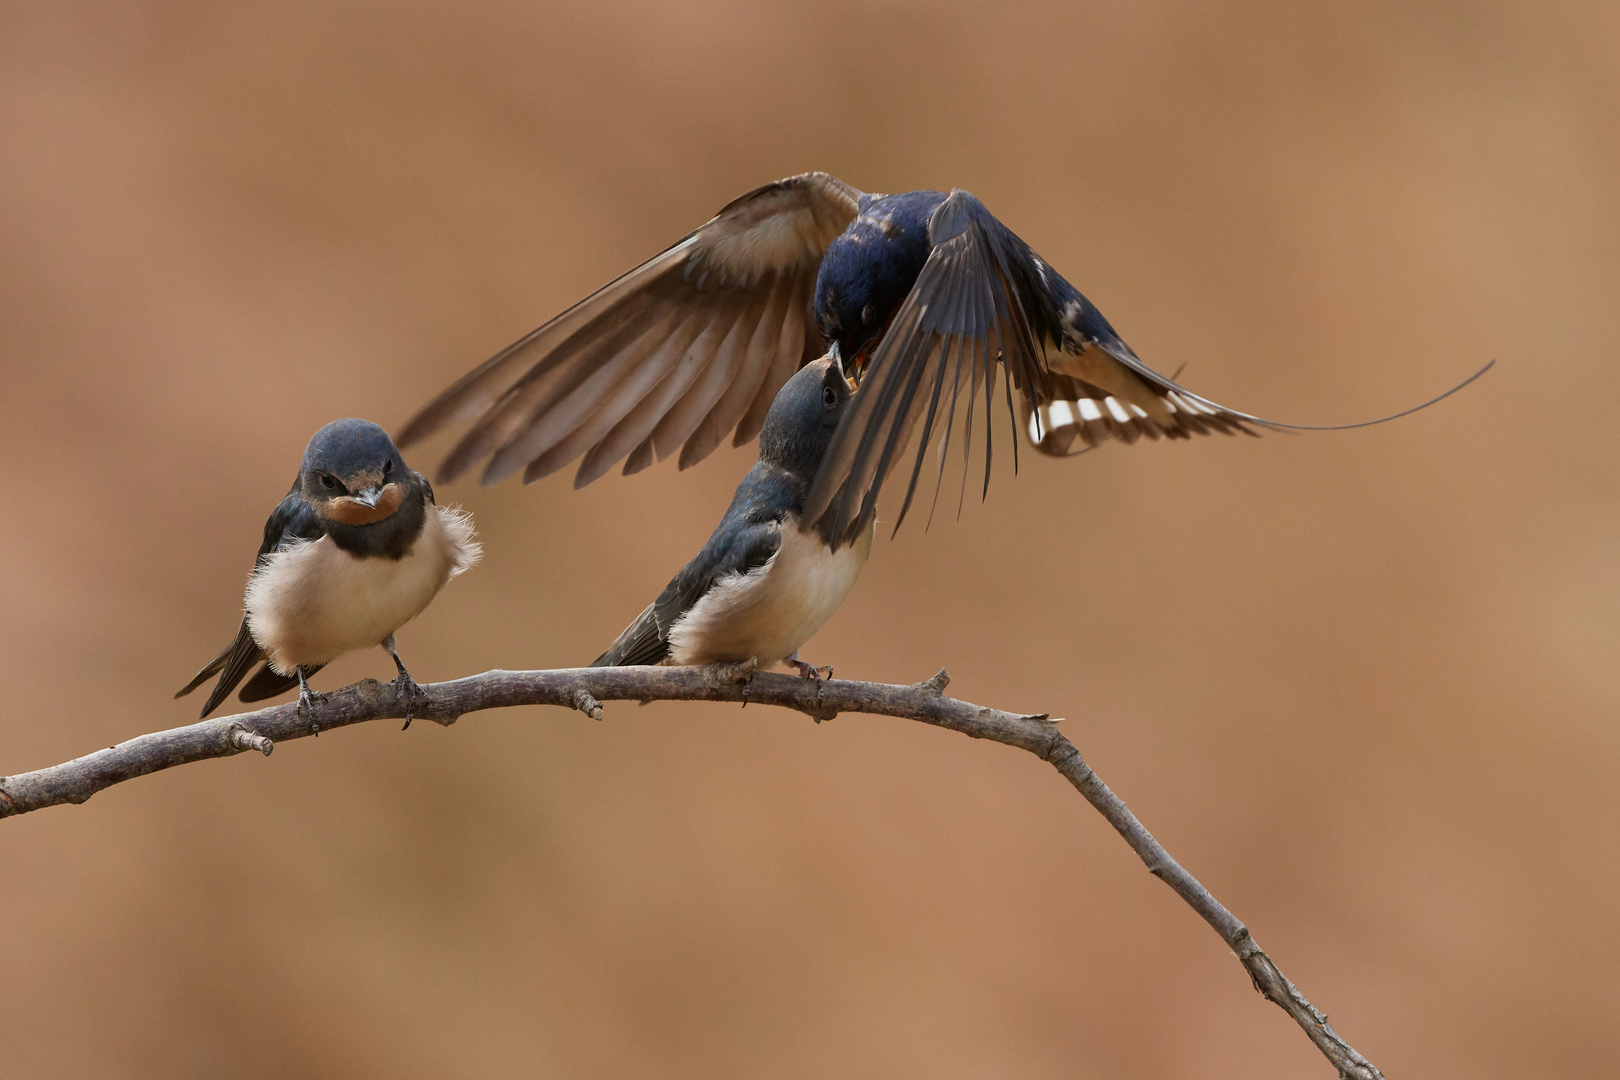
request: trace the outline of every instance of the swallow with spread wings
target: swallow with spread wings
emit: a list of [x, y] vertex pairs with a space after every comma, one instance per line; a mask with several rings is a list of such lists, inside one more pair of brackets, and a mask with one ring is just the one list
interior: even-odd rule
[[800, 518], [803, 527], [825, 529], [836, 547], [853, 542], [873, 522], [880, 486], [920, 433], [896, 529], [912, 504], [931, 440], [937, 440], [940, 474], [950, 440], [960, 438], [966, 464], [979, 404], [987, 491], [992, 453], [989, 410], [997, 395], [997, 367], [1013, 424], [1042, 452], [1062, 456], [1115, 440], [1125, 442], [1294, 427], [1218, 405], [1144, 365], [1092, 303], [965, 190], [866, 194], [825, 173], [811, 172], [762, 186], [733, 201], [699, 229], [541, 326], [456, 382], [407, 424], [399, 443], [407, 446], [456, 423], [472, 424], [442, 463], [437, 478], [448, 482], [485, 460], [482, 480], [491, 484], [520, 471], [531, 482], [581, 458], [574, 486], [583, 487], [623, 460], [626, 475], [677, 452], [682, 469], [704, 459], [730, 431], [737, 446], [756, 436], [779, 389], [801, 366], [830, 354], [858, 387], [811, 485]]

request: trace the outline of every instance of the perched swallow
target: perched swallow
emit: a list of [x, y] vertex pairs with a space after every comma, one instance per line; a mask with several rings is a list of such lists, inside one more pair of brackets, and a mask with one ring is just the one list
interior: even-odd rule
[[407, 467], [394, 443], [381, 427], [361, 419], [343, 419], [324, 426], [309, 440], [297, 480], [267, 521], [257, 560], [246, 590], [243, 621], [234, 640], [174, 696], [184, 696], [217, 673], [220, 677], [200, 712], [206, 718], [260, 660], [265, 664], [241, 689], [240, 701], [251, 702], [273, 697], [297, 684], [306, 712], [321, 697], [309, 689], [308, 677], [343, 653], [378, 645], [386, 649], [399, 670], [396, 685], [407, 703], [406, 727], [421, 691], [397, 655], [393, 632], [425, 609], [448, 580], [475, 565], [482, 555], [468, 514], [436, 505], [427, 478]]
[[1148, 368], [1086, 298], [966, 191], [867, 195], [818, 171], [764, 185], [735, 200], [704, 226], [513, 344], [451, 386], [408, 424], [400, 441], [407, 446], [453, 423], [474, 422], [441, 465], [438, 479], [448, 482], [487, 457], [482, 480], [491, 484], [522, 469], [525, 481], [538, 480], [583, 455], [574, 485], [585, 486], [623, 459], [627, 475], [679, 450], [682, 469], [707, 456], [730, 430], [737, 446], [756, 435], [779, 388], [803, 364], [829, 353], [861, 384], [805, 500], [803, 516], [819, 526], [828, 523], [836, 547], [864, 533], [874, 514], [879, 487], [921, 425], [921, 437], [896, 529], [911, 505], [930, 437], [938, 436], [941, 472], [959, 404], [964, 401], [964, 464], [972, 443], [974, 405], [983, 390], [986, 490], [991, 457], [990, 412], [999, 362], [1014, 423], [1042, 452], [1064, 456], [1114, 438], [1126, 442], [1289, 426], [1220, 406]]
[[738, 488], [721, 522], [698, 554], [592, 666], [652, 664], [698, 664], [755, 659], [763, 668], [784, 662], [811, 678], [817, 669], [798, 659], [798, 649], [825, 624], [850, 592], [870, 552], [875, 523], [849, 545], [835, 545], [828, 526], [802, 528], [806, 495], [853, 397], [837, 361], [825, 357], [807, 365], [787, 381], [767, 411], [759, 435], [760, 457]]

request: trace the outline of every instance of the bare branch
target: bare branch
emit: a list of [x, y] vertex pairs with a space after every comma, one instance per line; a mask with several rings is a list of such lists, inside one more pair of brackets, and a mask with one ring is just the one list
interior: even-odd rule
[[[680, 700], [737, 701], [796, 709], [820, 722], [844, 712], [901, 717], [1025, 750], [1050, 763], [1108, 820], [1149, 868], [1214, 928], [1243, 964], [1257, 990], [1287, 1012], [1346, 1080], [1382, 1080], [1382, 1074], [1341, 1037], [1260, 948], [1246, 927], [1168, 854], [1044, 714], [1016, 714], [945, 697], [949, 676], [945, 671], [911, 686], [832, 680], [808, 680], [792, 675], [754, 671], [753, 664], [699, 667], [588, 668], [514, 672], [498, 671], [423, 687], [428, 696], [415, 702], [415, 716], [449, 725], [465, 713], [499, 707], [541, 704], [574, 709], [601, 720], [604, 700]], [[80, 803], [113, 784], [184, 763], [256, 750], [269, 755], [275, 743], [313, 734], [308, 717], [295, 702], [141, 736], [51, 768], [0, 778], [0, 818], [66, 803]], [[406, 708], [393, 685], [369, 679], [329, 695], [315, 710], [322, 731], [374, 720], [403, 718]]]

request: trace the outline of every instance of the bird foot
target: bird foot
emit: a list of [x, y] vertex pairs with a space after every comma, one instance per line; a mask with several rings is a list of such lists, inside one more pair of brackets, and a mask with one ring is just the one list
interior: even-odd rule
[[408, 729], [414, 717], [415, 708], [418, 702], [426, 703], [430, 700], [427, 693], [402, 667], [395, 681], [396, 700], [403, 700], [405, 704], [405, 718], [402, 731]]
[[729, 665], [730, 669], [729, 679], [733, 682], [739, 682], [743, 683], [742, 698], [742, 707], [745, 708], [749, 702], [751, 688], [757, 669], [757, 659], [752, 658], [741, 662]]
[[314, 691], [310, 688], [302, 668], [297, 671], [300, 687], [299, 706], [305, 715], [313, 734], [318, 738], [321, 728], [315, 715], [315, 711], [317, 707], [325, 704], [328, 696], [323, 693]]
[[403, 699], [405, 706], [405, 721], [401, 730], [407, 730], [411, 725], [417, 701], [427, 702], [429, 696], [413, 679], [398, 655], [394, 635], [390, 634], [381, 644], [395, 663], [398, 675], [394, 683], [396, 690], [396, 701]]
[[[833, 672], [832, 665], [820, 666], [810, 664], [799, 659], [796, 652], [785, 659], [784, 663], [797, 669], [801, 677], [808, 681], [813, 680], [816, 685], [816, 705], [818, 714], [815, 718], [817, 724], [821, 722], [820, 715], [822, 704], [822, 690], [824, 682], [831, 679]], [[826, 674], [824, 679], [821, 673], [824, 669]]]
[[[804, 662], [793, 656], [784, 661], [789, 665], [795, 667], [802, 678], [819, 682], [832, 679], [833, 669], [832, 665], [818, 666]], [[825, 671], [825, 676], [821, 675], [821, 671]]]

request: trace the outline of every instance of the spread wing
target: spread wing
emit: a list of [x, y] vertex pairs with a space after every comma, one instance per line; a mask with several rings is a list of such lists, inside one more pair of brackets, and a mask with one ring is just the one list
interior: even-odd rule
[[[217, 673], [220, 677], [201, 710], [200, 718], [205, 718], [221, 703], [264, 655], [253, 638], [244, 618], [234, 639], [182, 689], [175, 694], [176, 698], [187, 695]], [[268, 555], [293, 540], [314, 540], [325, 534], [319, 518], [298, 495], [298, 485], [295, 480], [293, 488], [272, 513], [266, 522], [262, 542], [256, 558], [256, 565], [261, 564]], [[244, 701], [259, 700], [279, 693], [297, 681], [272, 673], [267, 665], [249, 684], [258, 694], [254, 697], [243, 696]], [[269, 689], [279, 680], [281, 685]]]
[[456, 423], [474, 423], [441, 464], [437, 479], [448, 482], [487, 458], [481, 480], [491, 484], [522, 469], [526, 482], [540, 478], [583, 456], [574, 484], [584, 486], [628, 456], [623, 471], [633, 473], [679, 449], [681, 469], [702, 460], [734, 428], [736, 445], [754, 438], [777, 391], [794, 371], [826, 350], [809, 311], [821, 255], [857, 214], [860, 192], [824, 173], [806, 173], [757, 188], [729, 204], [697, 231], [585, 299], [466, 375], [410, 421], [398, 442], [403, 447]]
[[[934, 211], [929, 222], [931, 255], [869, 360], [868, 375], [833, 440], [806, 502], [806, 522], [818, 522], [832, 514], [832, 535], [847, 543], [868, 526], [880, 488], [921, 426], [918, 448], [896, 528], [911, 506], [930, 439], [939, 437], [940, 469], [960, 413], [964, 456], [971, 448], [975, 413], [982, 392], [986, 490], [993, 453], [990, 407], [996, 395], [998, 363], [1008, 410], [1012, 412], [1015, 388], [1028, 414], [1051, 417], [1055, 405], [1072, 401], [1089, 416], [1093, 399], [1109, 410], [1099, 426], [1079, 429], [1094, 438], [1178, 435], [1207, 431], [1239, 432], [1250, 418], [1210, 404], [1192, 415], [1192, 396], [1186, 408], [1174, 404], [1179, 389], [1141, 364], [1093, 306], [967, 192], [956, 190]], [[1043, 427], [1036, 445], [1055, 446]]]
[[[1230, 409], [1192, 392], [1143, 364], [1092, 304], [968, 193], [957, 189], [933, 212], [929, 222], [930, 256], [868, 362], [867, 375], [833, 439], [805, 503], [804, 525], [829, 524], [836, 543], [849, 543], [865, 529], [875, 511], [879, 489], [921, 427], [897, 528], [912, 504], [930, 440], [937, 438], [941, 478], [957, 419], [961, 419], [965, 476], [979, 398], [984, 436], [984, 487], [987, 492], [992, 458], [991, 411], [1000, 364], [1003, 395], [1012, 420], [1042, 452], [1061, 455], [1081, 451], [1113, 438], [1128, 443], [1213, 433], [1255, 435], [1255, 428], [1300, 428]], [[1486, 369], [1424, 405], [1352, 427], [1378, 423], [1426, 407], [1483, 374]]]

